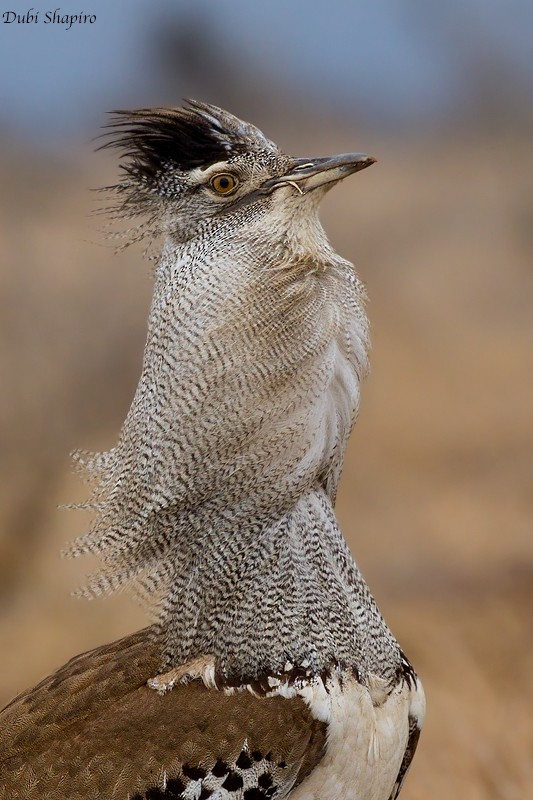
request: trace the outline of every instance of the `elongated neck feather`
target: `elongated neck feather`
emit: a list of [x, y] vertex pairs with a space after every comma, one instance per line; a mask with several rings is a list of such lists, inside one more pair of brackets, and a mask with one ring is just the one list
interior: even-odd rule
[[[98, 513], [92, 531], [78, 542], [75, 552], [92, 551], [101, 555], [104, 568], [91, 584], [94, 591], [109, 590], [136, 578], [151, 595], [159, 592], [167, 666], [205, 652], [214, 653], [225, 676], [256, 675], [264, 667], [280, 670], [286, 661], [306, 661], [315, 670], [324, 669], [332, 658], [354, 663], [363, 659], [361, 634], [355, 635], [361, 598], [374, 609], [335, 522], [332, 508], [346, 444], [359, 403], [359, 382], [366, 369], [367, 323], [363, 308], [364, 291], [351, 265], [333, 253], [314, 214], [305, 214], [285, 231], [272, 231], [273, 220], [260, 216], [242, 232], [224, 231], [224, 223], [183, 245], [168, 238], [157, 273], [141, 378], [116, 448], [84, 459], [86, 468], [98, 478], [92, 502]], [[349, 644], [338, 653], [341, 627]], [[273, 634], [282, 626], [284, 634], [274, 647]]]

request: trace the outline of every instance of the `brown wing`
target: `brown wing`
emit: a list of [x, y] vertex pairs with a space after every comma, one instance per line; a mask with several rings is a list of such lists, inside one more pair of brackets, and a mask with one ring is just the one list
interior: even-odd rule
[[178, 686], [162, 696], [146, 686], [146, 681], [157, 672], [158, 658], [148, 629], [74, 659], [35, 688], [19, 696], [0, 713], [0, 800], [33, 800], [38, 798], [80, 800], [179, 800], [185, 796], [205, 800], [221, 787], [237, 800], [259, 800], [285, 797], [292, 786], [301, 782], [321, 758], [325, 745], [325, 725], [314, 720], [302, 699], [258, 698], [245, 691], [230, 695], [206, 688], [200, 681]]

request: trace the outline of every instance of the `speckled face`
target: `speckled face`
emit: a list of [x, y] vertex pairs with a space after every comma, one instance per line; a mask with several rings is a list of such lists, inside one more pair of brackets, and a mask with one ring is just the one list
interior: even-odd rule
[[114, 187], [120, 200], [115, 209], [121, 219], [147, 215], [149, 219], [148, 230], [152, 233], [171, 230], [181, 240], [189, 238], [197, 228], [220, 213], [227, 213], [240, 206], [268, 179], [279, 176], [292, 167], [293, 160], [286, 156], [255, 127], [218, 108], [191, 102], [188, 107], [175, 109], [144, 109], [128, 112], [117, 112], [109, 126], [111, 136], [104, 147], [116, 147], [122, 151], [122, 181]]
[[164, 179], [164, 196], [168, 199], [164, 213], [167, 229], [179, 242], [191, 238], [206, 227], [214, 228], [220, 225], [237, 227], [249, 220], [249, 214], [244, 210], [253, 204], [258, 213], [267, 212], [272, 206], [273, 190], [269, 183], [273, 179], [284, 175], [294, 166], [294, 160], [280, 153], [263, 152], [257, 153], [249, 152], [232, 156], [228, 159], [194, 168], [188, 172], [167, 170]]

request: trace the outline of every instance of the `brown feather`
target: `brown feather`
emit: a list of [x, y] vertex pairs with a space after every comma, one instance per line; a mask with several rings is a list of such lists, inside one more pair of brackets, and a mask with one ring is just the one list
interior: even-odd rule
[[288, 788], [301, 782], [319, 761], [325, 746], [325, 724], [314, 720], [302, 698], [259, 698], [246, 691], [230, 694], [207, 688], [198, 680], [176, 687], [162, 696], [145, 685], [155, 673], [160, 656], [148, 629], [119, 641], [77, 657], [31, 690], [18, 696], [0, 715], [0, 798], [36, 800], [45, 796], [51, 800], [98, 797], [113, 800], [141, 797], [151, 788], [163, 790], [167, 780], [186, 785], [196, 775], [209, 774], [217, 762], [232, 766], [244, 750], [254, 759], [267, 761], [274, 781], [284, 780]]

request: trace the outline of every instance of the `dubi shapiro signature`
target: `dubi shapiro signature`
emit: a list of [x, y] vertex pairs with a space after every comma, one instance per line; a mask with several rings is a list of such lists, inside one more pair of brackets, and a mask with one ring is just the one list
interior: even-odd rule
[[76, 25], [94, 24], [96, 21], [96, 15], [82, 12], [75, 14], [62, 13], [59, 7], [52, 11], [46, 11], [42, 12], [31, 8], [26, 12], [22, 14], [18, 12], [10, 10], [1, 13], [1, 19], [4, 24], [55, 24], [64, 26], [65, 30], [69, 30]]

